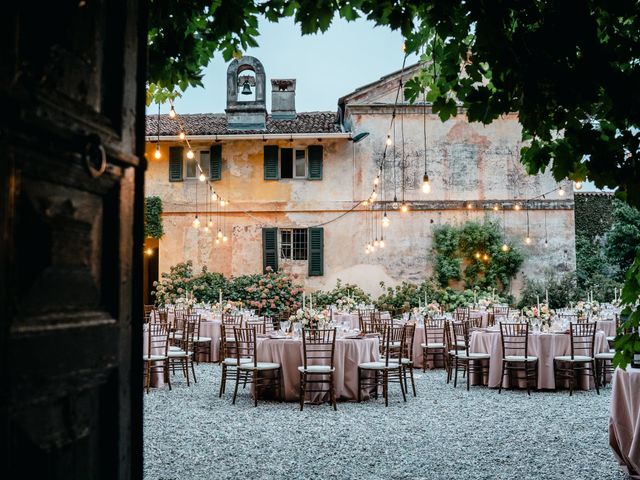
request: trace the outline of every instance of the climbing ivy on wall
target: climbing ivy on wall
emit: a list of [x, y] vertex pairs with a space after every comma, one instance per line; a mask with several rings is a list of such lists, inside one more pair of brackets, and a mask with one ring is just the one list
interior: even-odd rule
[[163, 210], [162, 207], [162, 201], [160, 197], [155, 196], [151, 196], [145, 198], [145, 237], [149, 237], [159, 239], [164, 235], [161, 215]]
[[574, 195], [575, 209], [575, 226], [576, 236], [583, 235], [592, 238], [596, 236], [602, 236], [609, 231], [613, 223], [614, 203], [614, 197], [612, 194], [600, 193], [596, 194], [590, 193], [577, 193]]
[[522, 252], [517, 248], [511, 245], [505, 253], [501, 248], [505, 240], [498, 224], [491, 222], [480, 223], [474, 222], [467, 222], [461, 226], [445, 225], [434, 229], [432, 254], [436, 279], [443, 286], [447, 286], [453, 281], [463, 280], [466, 287], [496, 288], [499, 292], [508, 290], [511, 279], [516, 275], [524, 260]]

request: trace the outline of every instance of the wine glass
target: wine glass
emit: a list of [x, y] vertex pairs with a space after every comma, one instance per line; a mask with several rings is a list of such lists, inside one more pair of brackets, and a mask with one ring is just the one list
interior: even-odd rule
[[286, 335], [286, 333], [288, 330], [290, 326], [290, 321], [286, 320], [282, 320], [280, 323], [280, 329], [283, 335]]

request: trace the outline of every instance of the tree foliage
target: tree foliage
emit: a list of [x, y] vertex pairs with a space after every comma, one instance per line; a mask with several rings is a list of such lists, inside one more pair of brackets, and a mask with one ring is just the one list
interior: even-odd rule
[[496, 288], [499, 292], [508, 290], [511, 279], [516, 275], [524, 260], [522, 252], [517, 248], [512, 246], [506, 251], [502, 251], [502, 246], [506, 241], [497, 223], [487, 222], [482, 224], [470, 221], [460, 226], [445, 225], [434, 229], [433, 234], [433, 244], [434, 272], [437, 279], [442, 286], [448, 286], [451, 281], [464, 280], [466, 287]]

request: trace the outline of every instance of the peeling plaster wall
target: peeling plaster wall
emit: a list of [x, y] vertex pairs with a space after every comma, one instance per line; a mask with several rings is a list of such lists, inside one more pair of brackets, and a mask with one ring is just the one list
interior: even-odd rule
[[[469, 210], [463, 205], [435, 210], [433, 204], [426, 203], [426, 211], [416, 204], [408, 214], [390, 211], [391, 226], [384, 231], [386, 246], [384, 253], [365, 254], [367, 215], [358, 210], [324, 226], [325, 276], [306, 278], [307, 262], [281, 262], [281, 269], [301, 275], [309, 289], [332, 288], [337, 278], [359, 284], [375, 296], [383, 292], [378, 283], [383, 280], [387, 286], [404, 281], [419, 281], [431, 273], [430, 249], [432, 226], [488, 218], [503, 221], [502, 213], [482, 208], [480, 201], [507, 201], [530, 198], [556, 188], [556, 183], [549, 174], [528, 176], [519, 162], [520, 128], [515, 115], [506, 116], [487, 126], [468, 123], [462, 115], [443, 123], [435, 115], [427, 114], [427, 163], [433, 191], [427, 197], [420, 189], [424, 171], [423, 118], [420, 108], [414, 108], [396, 123], [396, 195], [402, 199], [400, 122], [404, 124], [406, 162], [404, 166], [405, 199], [409, 201], [472, 201], [475, 207]], [[168, 144], [162, 143], [160, 160], [154, 159], [155, 143], [147, 145], [148, 166], [146, 195], [159, 195], [163, 199], [165, 236], [160, 240], [160, 272], [168, 271], [170, 266], [181, 261], [192, 260], [196, 269], [206, 266], [209, 270], [234, 275], [262, 272], [262, 226], [307, 227], [330, 221], [353, 207], [354, 203], [368, 196], [380, 163], [391, 115], [372, 107], [355, 107], [347, 113], [355, 132], [368, 131], [370, 136], [356, 145], [345, 139], [321, 141], [324, 148], [324, 171], [322, 181], [294, 180], [264, 181], [263, 176], [263, 146], [277, 144], [281, 147], [303, 147], [319, 143], [317, 139], [286, 141], [223, 141], [222, 181], [213, 182], [214, 188], [232, 203], [224, 209], [224, 231], [229, 241], [216, 246], [214, 235], [195, 230], [191, 225], [196, 211], [196, 183], [200, 220], [205, 223], [206, 190], [198, 180], [168, 182]], [[512, 290], [518, 292], [523, 275], [540, 279], [548, 271], [561, 272], [575, 270], [573, 192], [566, 184], [567, 195], [563, 198], [554, 193], [547, 196], [545, 209], [529, 210], [529, 227], [534, 243], [527, 247], [522, 243], [526, 232], [526, 211], [508, 210], [505, 216], [507, 236], [527, 252], [527, 259]], [[387, 153], [382, 193], [387, 200], [393, 200], [393, 150], [392, 146]], [[549, 245], [545, 249], [545, 213]], [[193, 144], [194, 148], [208, 148], [209, 144]]]

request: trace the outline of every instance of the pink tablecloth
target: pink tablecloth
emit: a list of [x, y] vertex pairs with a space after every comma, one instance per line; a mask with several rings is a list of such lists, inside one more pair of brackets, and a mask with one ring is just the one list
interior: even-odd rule
[[[542, 334], [529, 334], [529, 355], [538, 357], [538, 389], [556, 389], [553, 358], [557, 356], [570, 355], [571, 351], [570, 338], [569, 334], [557, 334], [544, 333]], [[470, 352], [491, 353], [488, 381], [488, 387], [498, 388], [502, 378], [502, 349], [500, 332], [488, 331], [475, 331], [471, 333]], [[595, 353], [610, 351], [603, 332], [597, 332], [594, 347]], [[583, 381], [581, 388], [590, 388], [593, 386]], [[508, 381], [506, 377], [502, 387], [507, 387]]]
[[612, 320], [597, 320], [597, 330], [601, 330], [605, 332], [605, 336], [610, 337], [614, 337], [616, 334], [616, 324], [615, 320], [611, 319]]
[[[359, 363], [379, 360], [379, 339], [375, 338], [351, 339], [336, 339], [334, 363], [335, 368], [334, 379], [336, 399], [357, 399], [357, 367]], [[280, 363], [283, 369], [284, 392], [285, 400], [294, 401], [299, 399], [300, 379], [298, 367], [303, 365], [302, 341], [290, 339], [259, 339], [257, 350], [258, 361], [273, 362]]]
[[[207, 337], [211, 338], [211, 361], [215, 362], [219, 361], [220, 340], [221, 334], [221, 320], [216, 320], [208, 321], [202, 320], [200, 326], [200, 337]], [[207, 360], [205, 354], [200, 354], [198, 360], [201, 361]], [[233, 331], [229, 333], [233, 336]]]
[[609, 443], [622, 469], [634, 479], [640, 479], [640, 369], [633, 369], [629, 366], [626, 370], [616, 369], [612, 383], [611, 407], [609, 423]]

